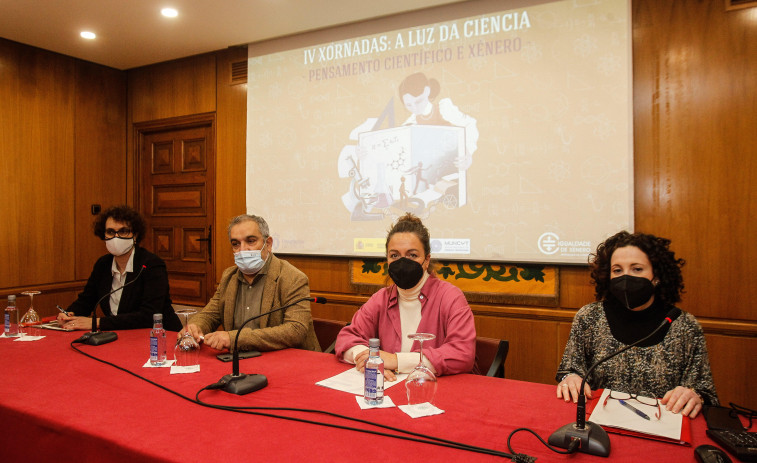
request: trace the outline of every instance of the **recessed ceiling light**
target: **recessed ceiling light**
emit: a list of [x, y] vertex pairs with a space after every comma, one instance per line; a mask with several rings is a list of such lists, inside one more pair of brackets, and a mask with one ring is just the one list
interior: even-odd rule
[[178, 16], [178, 12], [176, 9], [172, 8], [164, 8], [161, 10], [161, 14], [166, 17], [173, 18]]
[[79, 34], [82, 38], [91, 40], [96, 38], [96, 34], [90, 31], [83, 31]]

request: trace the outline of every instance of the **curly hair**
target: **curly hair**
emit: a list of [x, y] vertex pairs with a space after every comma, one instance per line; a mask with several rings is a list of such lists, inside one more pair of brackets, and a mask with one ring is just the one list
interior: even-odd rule
[[146, 222], [137, 210], [125, 205], [111, 207], [103, 211], [98, 215], [93, 224], [94, 235], [103, 240], [105, 239], [105, 225], [108, 218], [112, 218], [113, 220], [127, 224], [136, 238], [137, 245], [141, 242], [144, 237], [146, 229]]
[[[388, 254], [388, 246], [392, 236], [396, 233], [411, 233], [415, 234], [422, 244], [424, 249], [424, 256], [428, 256], [431, 252], [430, 239], [430, 235], [426, 226], [424, 226], [420, 218], [408, 212], [404, 216], [400, 217], [394, 225], [389, 229], [385, 245], [385, 249]], [[427, 272], [432, 273], [432, 266], [430, 262]]]
[[654, 276], [658, 281], [655, 291], [655, 297], [668, 305], [672, 305], [681, 300], [680, 295], [684, 290], [681, 268], [685, 263], [684, 259], [676, 259], [674, 252], [669, 249], [670, 240], [649, 234], [621, 231], [598, 245], [596, 253], [590, 255], [589, 260], [591, 272], [591, 280], [595, 287], [595, 295], [598, 300], [604, 300], [609, 295], [611, 259], [613, 253], [619, 248], [630, 246], [635, 246], [645, 253], [651, 263]]

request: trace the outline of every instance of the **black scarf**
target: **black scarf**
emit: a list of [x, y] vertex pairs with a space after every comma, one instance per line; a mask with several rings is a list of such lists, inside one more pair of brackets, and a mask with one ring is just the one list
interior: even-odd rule
[[[611, 332], [614, 338], [627, 345], [633, 343], [647, 335], [659, 326], [665, 318], [668, 312], [672, 307], [662, 303], [656, 298], [652, 305], [646, 309], [639, 311], [629, 310], [612, 295], [608, 295], [603, 304], [605, 315]], [[669, 331], [670, 325], [669, 323], [656, 334], [637, 346], [642, 347], [647, 347], [655, 345], [661, 342]]]

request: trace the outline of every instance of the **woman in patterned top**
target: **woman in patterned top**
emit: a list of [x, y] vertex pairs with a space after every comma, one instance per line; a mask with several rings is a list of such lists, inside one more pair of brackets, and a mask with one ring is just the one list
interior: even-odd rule
[[[679, 302], [684, 287], [681, 274], [682, 259], [676, 259], [673, 251], [669, 250], [669, 240], [642, 233], [630, 234], [624, 230], [601, 243], [590, 260], [591, 276], [595, 289], [597, 301], [583, 307], [576, 314], [557, 375], [557, 398], [576, 402], [583, 376], [595, 362], [646, 336], [659, 326], [675, 303]], [[591, 388], [605, 388], [633, 394], [655, 395], [668, 410], [694, 418], [705, 404], [718, 405], [718, 398], [712, 378], [706, 344], [702, 329], [692, 314], [680, 312], [672, 322], [646, 341], [597, 366], [585, 384], [585, 395], [592, 398]]]

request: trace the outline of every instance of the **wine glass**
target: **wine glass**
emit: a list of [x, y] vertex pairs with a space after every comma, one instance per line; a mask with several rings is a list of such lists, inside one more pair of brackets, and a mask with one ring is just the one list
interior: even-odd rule
[[188, 308], [176, 310], [177, 315], [182, 319], [182, 331], [181, 336], [177, 341], [174, 350], [175, 366], [193, 366], [199, 364], [199, 355], [200, 347], [192, 335], [187, 328], [188, 320], [189, 315], [196, 313], [195, 309]]
[[39, 291], [33, 290], [31, 291], [25, 291], [20, 294], [30, 296], [30, 307], [19, 322], [19, 333], [31, 336], [38, 335], [38, 330], [37, 325], [41, 324], [40, 318], [33, 305], [33, 296], [42, 293]]
[[408, 376], [405, 383], [409, 405], [417, 405], [432, 402], [437, 388], [437, 379], [433, 372], [423, 364], [423, 342], [427, 340], [432, 340], [436, 338], [435, 334], [425, 333], [408, 334], [408, 338], [418, 341], [420, 346], [419, 355], [419, 363]]

